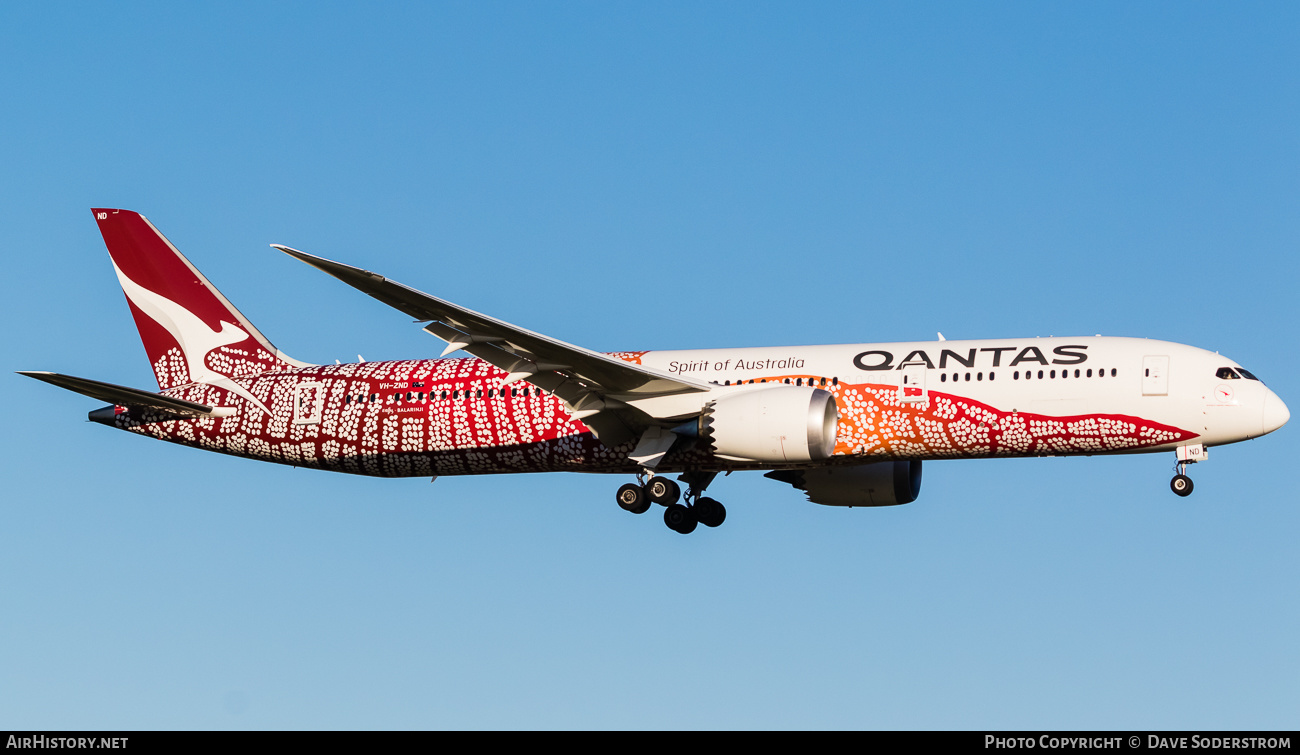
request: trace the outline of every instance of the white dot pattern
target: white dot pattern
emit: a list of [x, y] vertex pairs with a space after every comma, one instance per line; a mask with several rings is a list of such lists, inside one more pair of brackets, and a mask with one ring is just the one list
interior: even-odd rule
[[[568, 414], [561, 401], [524, 382], [501, 387], [505, 372], [473, 358], [362, 363], [279, 370], [234, 378], [270, 410], [269, 416], [231, 391], [208, 385], [192, 384], [163, 391], [167, 395], [207, 405], [236, 407], [236, 414], [223, 418], [176, 419], [137, 409], [117, 415], [118, 427], [162, 439], [235, 455], [281, 463], [375, 476], [419, 476], [551, 471], [634, 472], [638, 466], [628, 460], [634, 441], [611, 449], [597, 441], [585, 425]], [[1194, 433], [1131, 416], [1099, 415], [1060, 417], [999, 410], [962, 396], [931, 391], [926, 403], [901, 403], [896, 386], [842, 384], [826, 387], [835, 395], [840, 415], [835, 453], [847, 463], [855, 457], [925, 458], [983, 457], [1131, 451], [1195, 438]], [[714, 458], [706, 448], [688, 445], [665, 458], [662, 469], [744, 467]], [[644, 352], [622, 352], [613, 355], [637, 363]], [[294, 421], [314, 414], [319, 406], [319, 422]], [[305, 394], [309, 407], [294, 406]]]

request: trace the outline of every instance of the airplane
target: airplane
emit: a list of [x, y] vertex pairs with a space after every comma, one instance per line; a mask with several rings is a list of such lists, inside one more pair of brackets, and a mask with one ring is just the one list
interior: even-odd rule
[[1174, 452], [1176, 473], [1170, 487], [1182, 497], [1194, 489], [1186, 466], [1207, 460], [1209, 447], [1253, 439], [1281, 428], [1290, 419], [1286, 404], [1251, 372], [1215, 352], [1158, 340], [1093, 336], [917, 342], [602, 353], [571, 345], [433, 297], [369, 271], [275, 244], [271, 246], [406, 314], [447, 344], [439, 358], [315, 365], [291, 358], [273, 345], [145, 217], [129, 210], [97, 208], [93, 211], [157, 380], [157, 393], [45, 371], [22, 374], [110, 404], [89, 413], [91, 421], [157, 439], [257, 460], [361, 475], [392, 477], [569, 471], [636, 476], [614, 496], [620, 508], [639, 515], [660, 504], [668, 527], [681, 534], [723, 524], [727, 508], [703, 494], [719, 473], [754, 470], [803, 492], [811, 502], [831, 506], [890, 506], [916, 501], [926, 460]]

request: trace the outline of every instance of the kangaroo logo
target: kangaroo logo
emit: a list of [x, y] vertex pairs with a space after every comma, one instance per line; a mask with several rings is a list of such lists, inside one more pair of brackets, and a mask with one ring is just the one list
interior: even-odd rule
[[180, 347], [186, 362], [191, 381], [215, 386], [228, 390], [244, 398], [269, 415], [267, 407], [247, 390], [226, 376], [209, 368], [206, 362], [208, 355], [217, 348], [240, 342], [249, 337], [247, 332], [230, 322], [220, 321], [220, 331], [214, 331], [198, 317], [179, 304], [139, 285], [124, 274], [114, 261], [113, 266], [120, 283], [129, 300], [139, 309], [168, 331]]

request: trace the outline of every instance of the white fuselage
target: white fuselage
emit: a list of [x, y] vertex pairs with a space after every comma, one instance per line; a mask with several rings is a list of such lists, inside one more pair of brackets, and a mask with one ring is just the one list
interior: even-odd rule
[[[1132, 416], [1187, 430], [1198, 436], [1194, 442], [1210, 446], [1247, 440], [1279, 428], [1289, 415], [1283, 402], [1259, 380], [1218, 377], [1221, 368], [1240, 368], [1236, 362], [1213, 352], [1181, 344], [1147, 339], [1093, 336], [785, 347], [771, 347], [645, 352], [642, 365], [674, 374], [718, 384], [718, 391], [741, 390], [793, 375], [831, 378], [839, 383], [884, 385], [900, 390], [913, 406], [926, 407], [934, 393], [958, 396], [1006, 411], [1061, 417], [1099, 414]], [[631, 402], [654, 410], [657, 416], [676, 413], [667, 408], [679, 403], [683, 415], [698, 410], [698, 397], [682, 396]], [[1167, 450], [1188, 441], [1151, 445], [1141, 451]]]

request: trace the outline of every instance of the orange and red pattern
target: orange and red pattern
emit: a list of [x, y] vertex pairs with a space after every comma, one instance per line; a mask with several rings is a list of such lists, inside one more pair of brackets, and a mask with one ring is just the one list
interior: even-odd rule
[[1023, 456], [1131, 451], [1190, 439], [1197, 434], [1134, 416], [1106, 414], [1055, 416], [997, 409], [966, 397], [931, 391], [926, 401], [906, 404], [899, 398], [897, 386], [866, 384], [841, 384], [833, 389], [840, 413], [835, 454], [918, 458]]

